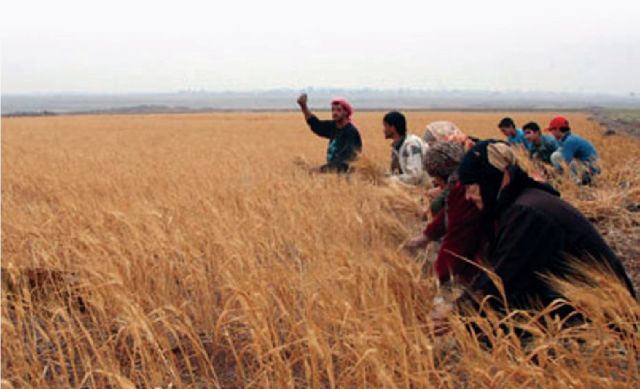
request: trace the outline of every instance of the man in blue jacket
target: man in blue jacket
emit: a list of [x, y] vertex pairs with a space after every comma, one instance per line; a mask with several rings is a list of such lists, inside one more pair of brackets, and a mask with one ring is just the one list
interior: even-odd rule
[[596, 150], [592, 143], [585, 139], [572, 133], [567, 119], [562, 116], [557, 116], [552, 119], [547, 129], [560, 143], [560, 148], [551, 155], [551, 162], [558, 171], [563, 172], [565, 164], [569, 166], [573, 176], [579, 184], [586, 185], [590, 184], [594, 176], [600, 172], [598, 164], [598, 155]]
[[331, 104], [332, 116], [332, 120], [319, 120], [309, 109], [307, 103], [308, 98], [306, 94], [302, 94], [297, 101], [308, 125], [314, 134], [330, 139], [327, 150], [327, 162], [318, 169], [321, 172], [348, 172], [350, 169], [349, 163], [354, 160], [362, 149], [362, 141], [358, 130], [351, 121], [351, 117], [353, 110], [350, 104], [344, 99], [334, 99]]

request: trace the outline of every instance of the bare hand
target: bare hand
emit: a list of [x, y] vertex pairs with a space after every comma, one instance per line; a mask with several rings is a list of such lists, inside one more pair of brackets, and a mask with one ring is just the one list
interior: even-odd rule
[[306, 93], [302, 93], [297, 100], [297, 103], [302, 107], [306, 106], [307, 104], [308, 97]]
[[412, 238], [407, 242], [404, 244], [404, 248], [411, 251], [414, 250], [420, 249], [424, 249], [427, 245], [429, 243], [429, 239], [423, 234], [422, 233]]
[[441, 336], [445, 334], [449, 329], [449, 325], [448, 318], [452, 310], [452, 306], [450, 303], [442, 301], [434, 304], [431, 313], [431, 318], [433, 326], [434, 334], [437, 336]]
[[432, 201], [438, 197], [443, 191], [444, 190], [440, 187], [437, 187], [427, 190], [425, 194], [427, 198], [431, 201]]

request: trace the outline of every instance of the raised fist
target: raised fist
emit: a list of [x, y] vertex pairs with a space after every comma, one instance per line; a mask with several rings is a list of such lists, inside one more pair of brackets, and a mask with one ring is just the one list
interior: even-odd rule
[[301, 106], [306, 106], [308, 98], [306, 93], [302, 93], [297, 100], [297, 103]]

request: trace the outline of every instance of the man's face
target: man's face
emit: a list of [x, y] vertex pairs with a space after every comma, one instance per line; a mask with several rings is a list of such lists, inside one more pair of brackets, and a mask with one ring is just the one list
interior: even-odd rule
[[383, 121], [383, 130], [385, 138], [386, 139], [391, 139], [395, 136], [396, 132], [395, 126], [393, 126]]
[[563, 134], [560, 130], [559, 128], [551, 128], [550, 131], [553, 136], [558, 140], [560, 140], [561, 139]]
[[334, 121], [341, 121], [347, 118], [347, 111], [339, 104], [332, 104], [332, 117]]
[[481, 195], [480, 188], [479, 184], [470, 184], [465, 186], [465, 199], [474, 203], [478, 209], [478, 210], [482, 210], [484, 206]]
[[508, 137], [512, 136], [516, 134], [515, 128], [513, 127], [500, 127], [500, 131], [507, 137]]
[[528, 141], [532, 143], [537, 144], [539, 143], [541, 134], [539, 132], [532, 130], [528, 129], [524, 131], [525, 135], [525, 137]]

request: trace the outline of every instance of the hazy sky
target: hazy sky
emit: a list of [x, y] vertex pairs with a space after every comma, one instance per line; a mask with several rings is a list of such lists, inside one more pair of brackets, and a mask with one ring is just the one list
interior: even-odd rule
[[314, 86], [351, 88], [370, 87], [378, 88], [536, 90], [617, 93], [640, 92], [640, 2], [628, 0], [586, 1], [537, 0], [415, 1], [396, 0], [380, 2], [278, 0], [268, 1], [173, 1], [168, 4], [158, 1], [109, 0], [100, 2], [63, 0], [39, 1], [3, 1], [0, 19], [2, 51], [2, 93], [59, 92], [169, 92], [186, 89], [235, 90]]

